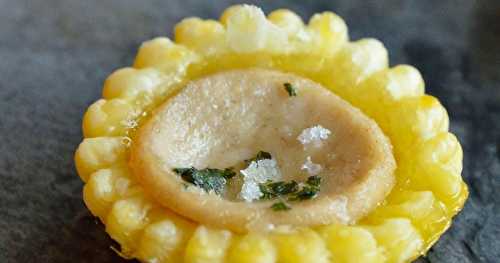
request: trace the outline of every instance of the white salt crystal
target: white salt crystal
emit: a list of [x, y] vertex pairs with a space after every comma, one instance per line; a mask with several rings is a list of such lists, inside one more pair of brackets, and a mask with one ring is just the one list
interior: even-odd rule
[[313, 143], [317, 145], [323, 140], [329, 139], [328, 138], [331, 133], [331, 131], [325, 128], [320, 125], [318, 125], [303, 130], [301, 134], [299, 135], [297, 139], [304, 145], [311, 143]]
[[313, 163], [310, 156], [308, 156], [305, 163], [303, 164], [301, 168], [302, 170], [306, 170], [308, 174], [313, 176], [318, 174], [321, 172], [322, 168], [322, 166], [318, 164]]
[[262, 159], [264, 160], [252, 161], [246, 169], [240, 171], [243, 176], [244, 182], [240, 193], [240, 197], [246, 201], [250, 202], [259, 198], [263, 195], [259, 188], [258, 184], [267, 182], [268, 180], [275, 181], [281, 179], [281, 174], [278, 166], [276, 160], [272, 159]]
[[278, 180], [282, 177], [278, 166], [276, 160], [272, 159], [263, 159], [256, 161], [252, 161], [249, 166], [245, 169], [240, 171], [244, 176], [244, 180], [251, 180], [255, 181], [259, 183], [263, 183], [269, 180]]
[[242, 188], [240, 194], [241, 198], [245, 200], [247, 202], [251, 202], [256, 199], [259, 199], [263, 194], [260, 190], [258, 183], [252, 180], [245, 180], [242, 186]]

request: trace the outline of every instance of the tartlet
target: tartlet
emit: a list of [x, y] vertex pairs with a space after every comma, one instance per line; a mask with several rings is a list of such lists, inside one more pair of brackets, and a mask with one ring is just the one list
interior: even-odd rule
[[[78, 173], [85, 183], [83, 197], [88, 209], [103, 222], [109, 235], [121, 245], [121, 256], [152, 262], [408, 262], [425, 253], [449, 226], [452, 218], [462, 208], [469, 192], [461, 177], [463, 151], [455, 136], [448, 131], [449, 120], [446, 111], [436, 98], [425, 94], [423, 80], [418, 70], [406, 64], [389, 68], [387, 50], [376, 39], [363, 39], [350, 42], [344, 21], [332, 12], [316, 13], [306, 26], [294, 12], [283, 9], [274, 11], [266, 17], [257, 6], [239, 5], [228, 8], [218, 21], [187, 18], [175, 26], [175, 41], [160, 37], [143, 43], [132, 67], [117, 70], [105, 80], [102, 98], [90, 106], [83, 119], [84, 139], [76, 151], [75, 160]], [[273, 191], [278, 185], [289, 192]]]

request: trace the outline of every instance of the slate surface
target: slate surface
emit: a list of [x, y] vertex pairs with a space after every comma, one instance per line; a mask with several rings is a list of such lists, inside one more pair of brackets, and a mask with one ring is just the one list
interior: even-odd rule
[[[0, 0], [0, 262], [123, 262], [109, 249], [112, 243], [84, 207], [81, 196], [82, 184], [75, 173], [72, 160], [73, 151], [81, 139], [80, 123], [82, 114], [88, 105], [99, 97], [104, 78], [115, 69], [131, 64], [136, 50], [141, 42], [154, 36], [171, 34], [171, 27], [182, 17], [194, 15], [209, 18], [217, 17], [230, 1], [202, 1], [68, 0]], [[470, 187], [471, 196], [464, 209], [455, 220], [452, 227], [420, 262], [500, 262], [500, 9], [500, 2], [483, 0], [411, 1], [362, 1], [338, 0], [334, 1], [277, 1], [255, 2], [267, 11], [284, 6], [295, 10], [305, 18], [318, 11], [333, 10], [342, 16], [349, 26], [352, 39], [363, 37], [375, 37], [383, 41], [389, 50], [392, 65], [403, 63], [411, 64], [420, 69], [426, 81], [428, 93], [439, 97], [448, 110], [451, 118], [451, 130], [459, 137], [465, 152], [463, 176]]]

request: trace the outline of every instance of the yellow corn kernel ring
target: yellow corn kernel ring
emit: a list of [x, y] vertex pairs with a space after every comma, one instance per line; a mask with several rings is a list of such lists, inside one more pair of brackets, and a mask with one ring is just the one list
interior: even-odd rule
[[165, 80], [165, 75], [154, 68], [139, 69], [129, 68], [122, 68], [112, 73], [105, 81], [102, 95], [104, 99], [110, 100], [117, 98], [136, 102], [140, 97], [144, 97], [152, 99], [158, 92], [158, 86]]
[[332, 90], [341, 96], [346, 96], [348, 99], [352, 89], [353, 89], [365, 79], [375, 73], [388, 67], [388, 56], [387, 51], [380, 41], [373, 39], [363, 39], [344, 45], [333, 58], [331, 62], [331, 79], [329, 85]]
[[126, 255], [131, 255], [137, 248], [139, 244], [137, 241], [140, 237], [143, 229], [149, 224], [148, 212], [152, 209], [151, 203], [146, 200], [142, 193], [138, 193], [137, 195], [115, 202], [105, 221], [106, 231], [111, 237], [121, 244], [122, 253]]
[[126, 136], [128, 130], [133, 128], [137, 125], [136, 121], [137, 117], [137, 112], [132, 105], [121, 99], [114, 99], [110, 100], [100, 99], [90, 106], [84, 116], [83, 121], [83, 133], [85, 138], [107, 136]]
[[388, 204], [380, 207], [364, 220], [365, 222], [374, 223], [379, 223], [384, 221], [385, 219], [398, 217], [401, 218], [407, 218], [411, 220], [413, 225], [418, 229], [423, 239], [429, 244], [434, 243], [437, 237], [441, 234], [448, 228], [449, 224], [444, 204], [435, 198], [433, 193], [429, 191], [421, 191], [417, 192], [405, 191], [399, 191], [395, 190], [388, 198]]
[[451, 214], [455, 214], [462, 207], [467, 195], [467, 191], [461, 178], [463, 151], [458, 141], [454, 135], [448, 132], [443, 132], [423, 142], [415, 147], [416, 156], [407, 162], [413, 163], [413, 170], [408, 172], [409, 175], [421, 174], [418, 178], [414, 178], [414, 187], [421, 188], [430, 188], [438, 198], [445, 203]]
[[370, 232], [362, 227], [352, 226], [332, 225], [334, 226], [329, 226], [322, 229], [321, 233], [329, 249], [332, 254], [332, 258], [336, 259], [339, 262], [354, 263], [359, 262], [376, 263], [385, 261], [384, 251], [379, 247], [375, 238]]
[[193, 233], [195, 228], [193, 224], [171, 213], [166, 212], [162, 210], [158, 210], [153, 213], [162, 213], [156, 218], [152, 219], [151, 223], [147, 225], [144, 229], [140, 239], [139, 244], [134, 254], [138, 258], [143, 261], [150, 262], [158, 261], [159, 262], [173, 262], [171, 263], [183, 261], [185, 248]]
[[117, 163], [125, 162], [128, 154], [128, 146], [129, 138], [125, 137], [99, 137], [95, 138], [85, 138], [76, 151], [75, 156], [75, 163], [77, 171], [83, 181], [86, 182], [90, 174], [100, 169], [109, 167]]
[[364, 80], [357, 86], [350, 91], [349, 97], [349, 101], [362, 110], [366, 114], [376, 120], [381, 127], [387, 131], [390, 121], [387, 112], [387, 107], [392, 107], [400, 101], [405, 99], [418, 98], [424, 95], [424, 82], [418, 70], [411, 66], [405, 65], [399, 65], [392, 68], [384, 69], [373, 74]]
[[175, 73], [182, 74], [188, 65], [196, 61], [198, 58], [197, 54], [182, 45], [177, 45], [167, 38], [157, 38], [143, 43], [140, 48], [134, 63], [134, 67], [139, 69], [152, 67], [166, 74], [170, 74]]
[[368, 113], [377, 113], [372, 116], [375, 119], [384, 117], [384, 108], [391, 104], [406, 98], [419, 97], [424, 95], [424, 82], [418, 70], [411, 66], [405, 65], [400, 65], [380, 71], [379, 71], [367, 78], [354, 88], [351, 95], [353, 104]]
[[378, 122], [381, 127], [392, 140], [395, 152], [403, 157], [405, 153], [414, 154], [407, 150], [421, 142], [443, 132], [447, 132], [449, 127], [449, 119], [446, 111], [437, 99], [429, 95], [423, 96], [403, 99], [391, 107], [388, 107], [389, 112], [386, 113], [387, 118], [387, 122]]
[[249, 53], [266, 50], [273, 53], [288, 52], [288, 40], [286, 32], [267, 20], [261, 9], [254, 6], [242, 6], [240, 7], [235, 7], [232, 12], [228, 13], [226, 23], [227, 32], [226, 35], [227, 42], [231, 50], [240, 53]]
[[130, 188], [135, 184], [131, 179], [126, 164], [119, 164], [112, 167], [99, 170], [91, 174], [88, 181], [84, 187], [83, 194], [83, 198], [85, 203], [91, 212], [103, 220], [105, 219], [113, 203], [117, 200], [124, 197], [131, 192]]
[[328, 263], [330, 259], [330, 253], [326, 246], [325, 242], [317, 232], [306, 228], [305, 229], [290, 230], [286, 229], [282, 232], [279, 230], [272, 234], [271, 237], [277, 249], [278, 256], [280, 261], [293, 263], [306, 262]]
[[[161, 37], [144, 42], [139, 49], [133, 65], [113, 72], [104, 83], [102, 97], [89, 107], [83, 118], [84, 139], [75, 153], [75, 162], [78, 173], [84, 182], [83, 198], [89, 210], [103, 222], [109, 235], [120, 244], [122, 255], [146, 262], [408, 262], [425, 253], [449, 226], [452, 218], [462, 208], [467, 196], [467, 187], [461, 177], [463, 153], [460, 144], [454, 135], [448, 132], [449, 120], [446, 111], [436, 98], [425, 94], [423, 78], [417, 69], [406, 64], [389, 68], [388, 53], [382, 43], [374, 39], [365, 39], [349, 42], [348, 28], [342, 19], [331, 11], [313, 15], [306, 25], [297, 14], [283, 8], [266, 15], [256, 6], [238, 5], [227, 8], [218, 21], [187, 18], [176, 24], [174, 41]], [[395, 174], [397, 184], [383, 203], [353, 225], [326, 225], [315, 228], [287, 226], [273, 226], [267, 230], [236, 234], [226, 229], [216, 229], [185, 218], [160, 205], [129, 169], [129, 147], [135, 141], [135, 130], [141, 127], [143, 120], [155, 114], [155, 109], [191, 80], [226, 70], [254, 67], [289, 72], [310, 79], [326, 87], [374, 119], [392, 143], [394, 156], [398, 167]]]
[[384, 252], [386, 262], [407, 262], [416, 258], [422, 251], [424, 246], [424, 242], [418, 232], [408, 219], [404, 218], [392, 218], [384, 221], [378, 225], [366, 227], [373, 235]]
[[310, 20], [308, 24], [308, 28], [313, 34], [313, 38], [312, 42], [317, 44], [316, 51], [321, 53], [326, 56], [334, 54], [337, 51], [349, 40], [347, 26], [342, 18], [331, 12], [325, 12], [313, 15]]
[[270, 263], [276, 262], [277, 258], [277, 254], [275, 246], [272, 243], [266, 236], [258, 234], [249, 234], [235, 239], [232, 246], [229, 248], [227, 260], [231, 263], [251, 263], [255, 262]]
[[279, 9], [270, 13], [267, 17], [267, 19], [276, 25], [284, 30], [288, 35], [292, 37], [304, 30], [304, 24], [302, 20], [298, 15], [291, 11], [286, 9]]
[[193, 263], [216, 262], [224, 262], [226, 251], [230, 245], [232, 236], [231, 232], [224, 230], [218, 230], [207, 228], [203, 226], [199, 226], [196, 230], [187, 245], [186, 249], [185, 262]]
[[[225, 28], [218, 21], [212, 20], [202, 20], [198, 18], [186, 18], [176, 25], [174, 30], [175, 38], [175, 42], [183, 45], [204, 55], [212, 55], [217, 52], [220, 52], [227, 49], [225, 35]], [[200, 39], [204, 39], [204, 41], [199, 41]]]

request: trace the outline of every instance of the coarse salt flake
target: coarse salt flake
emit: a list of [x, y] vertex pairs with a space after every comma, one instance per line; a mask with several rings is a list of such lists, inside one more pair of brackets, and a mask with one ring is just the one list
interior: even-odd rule
[[305, 163], [303, 164], [301, 168], [302, 170], [306, 170], [308, 174], [313, 176], [319, 174], [322, 170], [322, 166], [319, 164], [313, 163], [310, 156], [308, 156]]
[[240, 171], [243, 175], [245, 179], [249, 180], [253, 180], [259, 183], [263, 183], [269, 180], [278, 180], [282, 177], [278, 166], [276, 160], [272, 159], [263, 159], [256, 161], [252, 161], [249, 166], [245, 169]]
[[241, 189], [240, 196], [243, 199], [248, 202], [252, 202], [252, 201], [260, 198], [263, 194], [260, 190], [258, 183], [254, 181], [250, 180], [244, 182]]
[[244, 180], [240, 194], [241, 198], [248, 202], [258, 199], [262, 196], [262, 192], [257, 184], [267, 182], [268, 180], [275, 181], [281, 179], [281, 173], [277, 164], [276, 160], [272, 159], [262, 159], [264, 160], [252, 161], [246, 169], [240, 171], [243, 176], [243, 180]]
[[316, 144], [317, 145], [323, 140], [329, 139], [328, 138], [331, 133], [331, 131], [325, 128], [320, 125], [317, 125], [303, 130], [302, 133], [296, 138], [304, 145], [312, 143]]

